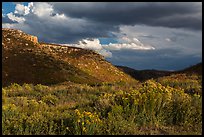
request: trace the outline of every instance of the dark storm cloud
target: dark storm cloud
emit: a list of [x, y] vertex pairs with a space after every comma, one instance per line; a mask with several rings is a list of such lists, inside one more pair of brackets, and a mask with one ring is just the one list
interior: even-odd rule
[[66, 14], [68, 16], [74, 18], [81, 18], [94, 21], [96, 22], [100, 22], [115, 25], [130, 25], [141, 24], [153, 26], [159, 26], [175, 28], [185, 28], [189, 29], [202, 30], [202, 3], [181, 2], [179, 3], [172, 2], [166, 3], [168, 2], [159, 3], [153, 2], [155, 3], [148, 2], [144, 3], [138, 2], [126, 2], [128, 3], [120, 2], [107, 2], [109, 3], [102, 2], [92, 3], [88, 2], [76, 3], [71, 3], [52, 3], [53, 7], [57, 12]]
[[140, 35], [142, 36], [137, 36], [139, 37], [150, 38], [150, 39], [159, 38], [157, 36], [149, 35]]
[[[26, 21], [23, 23], [29, 26], [32, 26], [32, 28], [25, 28], [26, 32], [31, 33], [38, 36], [40, 41], [58, 43], [65, 43], [69, 44], [70, 43], [74, 43], [81, 39], [88, 38], [108, 37], [117, 37], [110, 33], [111, 31], [115, 32], [119, 32], [119, 26], [113, 26], [109, 24], [96, 23], [93, 21], [86, 21], [82, 20], [78, 21], [78, 20], [71, 21], [67, 20], [63, 22], [63, 19], [60, 23], [61, 23], [60, 25], [58, 19], [56, 21], [54, 16], [57, 14], [52, 14], [52, 17], [44, 18], [39, 17], [33, 14], [30, 14], [26, 16]], [[54, 17], [53, 18], [53, 19], [50, 18]], [[74, 28], [75, 25], [75, 30]]]
[[195, 62], [200, 62], [203, 60], [199, 57], [198, 57], [190, 55], [185, 55], [181, 56], [179, 55], [179, 51], [175, 49], [160, 49], [162, 50], [143, 51], [116, 51], [112, 52], [113, 56], [112, 58], [108, 59], [107, 60], [117, 65], [124, 65], [124, 61], [126, 66], [139, 70], [148, 69], [169, 70], [180, 70], [190, 66], [196, 64]]

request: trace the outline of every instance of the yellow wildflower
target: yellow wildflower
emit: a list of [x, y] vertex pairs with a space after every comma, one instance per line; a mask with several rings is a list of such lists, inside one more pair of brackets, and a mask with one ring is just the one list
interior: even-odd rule
[[86, 132], [86, 128], [84, 127], [81, 129], [85, 132]]

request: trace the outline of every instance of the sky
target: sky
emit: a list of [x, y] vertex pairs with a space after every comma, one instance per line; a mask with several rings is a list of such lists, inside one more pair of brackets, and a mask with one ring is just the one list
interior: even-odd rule
[[202, 61], [202, 2], [2, 2], [2, 27], [19, 29], [29, 34], [38, 36], [39, 41], [59, 44], [90, 49], [104, 56], [106, 60], [115, 65], [127, 66], [139, 70], [149, 69], [166, 70], [179, 70], [198, 63]]

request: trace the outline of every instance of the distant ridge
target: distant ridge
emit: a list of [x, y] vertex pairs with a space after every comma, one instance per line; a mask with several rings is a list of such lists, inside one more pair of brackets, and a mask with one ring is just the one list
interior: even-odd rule
[[160, 77], [167, 76], [173, 73], [171, 71], [167, 71], [153, 70], [136, 70], [128, 67], [122, 66], [115, 66], [119, 69], [127, 74], [128, 74], [137, 80], [142, 81], [143, 81], [153, 78], [155, 79]]
[[154, 70], [135, 70], [135, 69], [124, 66], [115, 66], [119, 69], [129, 75], [137, 80], [142, 81], [144, 81], [152, 78], [155, 79], [159, 78], [160, 77], [168, 76], [172, 74], [177, 74], [184, 73], [188, 75], [189, 74], [203, 75], [202, 74], [202, 63], [202, 62], [195, 65], [189, 67], [178, 71], [170, 71]]

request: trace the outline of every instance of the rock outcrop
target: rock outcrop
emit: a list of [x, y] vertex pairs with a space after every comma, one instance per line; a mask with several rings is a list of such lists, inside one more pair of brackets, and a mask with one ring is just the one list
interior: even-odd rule
[[38, 38], [35, 36], [31, 35], [26, 38], [27, 39], [33, 42], [34, 43], [38, 43]]
[[12, 35], [16, 38], [18, 39], [19, 38], [31, 41], [35, 44], [39, 43], [38, 42], [38, 40], [37, 36], [32, 35], [24, 33], [23, 31], [14, 29], [2, 28], [2, 31], [6, 31], [8, 33], [3, 35], [5, 37], [7, 37], [7, 35]]

